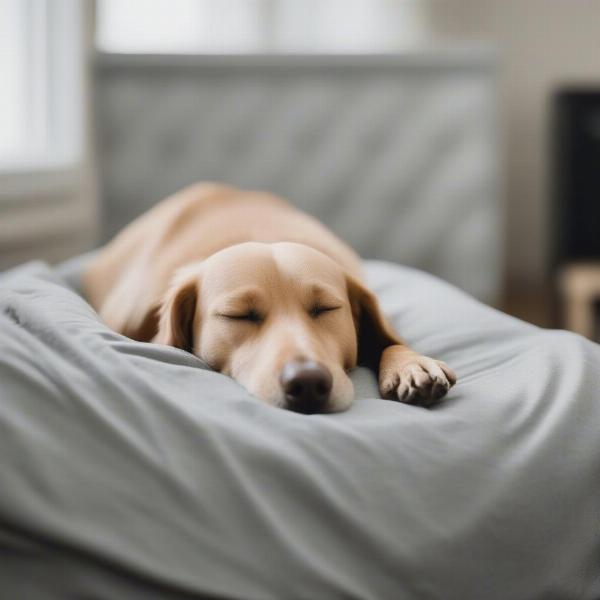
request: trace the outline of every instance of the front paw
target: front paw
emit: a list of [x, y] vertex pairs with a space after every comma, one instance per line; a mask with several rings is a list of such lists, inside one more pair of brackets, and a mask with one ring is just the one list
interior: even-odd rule
[[429, 407], [444, 397], [449, 390], [456, 382], [456, 375], [445, 363], [410, 351], [390, 347], [384, 351], [380, 368], [379, 385], [383, 397], [389, 399], [396, 399], [405, 403]]

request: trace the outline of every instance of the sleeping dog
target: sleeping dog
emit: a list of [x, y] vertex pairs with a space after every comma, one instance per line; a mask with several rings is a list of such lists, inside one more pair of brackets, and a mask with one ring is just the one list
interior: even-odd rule
[[377, 373], [382, 397], [427, 406], [442, 398], [457, 379], [445, 363], [420, 355], [405, 344], [387, 323], [373, 294], [362, 283], [359, 257], [322, 224], [278, 198], [265, 193], [244, 191], [221, 184], [196, 184], [164, 200], [128, 226], [96, 255], [83, 276], [84, 292], [110, 328], [135, 340], [170, 345], [196, 354], [215, 370], [230, 376], [266, 403], [304, 413], [344, 411], [352, 402], [353, 386], [347, 372], [358, 364], [370, 365]]

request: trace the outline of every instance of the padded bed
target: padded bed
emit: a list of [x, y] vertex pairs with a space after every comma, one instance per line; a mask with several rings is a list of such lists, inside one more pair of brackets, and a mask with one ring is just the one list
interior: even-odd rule
[[102, 598], [119, 599], [224, 598], [245, 600], [292, 599], [512, 599], [600, 599], [600, 347], [574, 334], [538, 329], [486, 307], [450, 285], [422, 272], [381, 262], [366, 262], [369, 282], [400, 332], [421, 352], [445, 359], [458, 373], [459, 382], [442, 405], [430, 411], [379, 399], [373, 375], [359, 368], [353, 374], [358, 399], [348, 413], [304, 416], [260, 404], [231, 379], [209, 370], [198, 358], [177, 349], [135, 342], [110, 331], [75, 290], [81, 259], [53, 269], [39, 262], [19, 267], [0, 279], [0, 596], [14, 599]]

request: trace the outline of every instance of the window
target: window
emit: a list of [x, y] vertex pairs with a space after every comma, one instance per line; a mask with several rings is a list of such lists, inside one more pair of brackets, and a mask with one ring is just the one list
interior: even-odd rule
[[126, 0], [102, 0], [98, 3], [96, 44], [100, 50], [124, 53], [185, 53], [231, 51], [242, 51], [254, 48], [258, 45], [261, 0]]
[[83, 75], [82, 36], [80, 16], [81, 6], [77, 0], [0, 0], [0, 71], [3, 79], [0, 97], [0, 169], [4, 171], [39, 166], [62, 165], [76, 161], [81, 151], [82, 123], [82, 83]]
[[420, 39], [423, 29], [422, 0], [150, 0], [97, 0], [97, 29], [96, 44], [101, 51], [119, 53], [228, 53], [280, 51], [287, 52], [373, 52], [391, 51], [411, 45]]
[[26, 93], [25, 72], [26, 49], [21, 36], [24, 29], [24, 14], [20, 9], [18, 0], [0, 0], [0, 72], [4, 78], [3, 92], [0, 96], [0, 156], [5, 156], [20, 151], [26, 124], [25, 113]]

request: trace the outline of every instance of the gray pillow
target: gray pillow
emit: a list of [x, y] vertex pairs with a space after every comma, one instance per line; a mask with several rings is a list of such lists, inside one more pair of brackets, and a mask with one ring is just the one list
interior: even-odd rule
[[[488, 308], [432, 276], [389, 264], [368, 262], [369, 281], [401, 334], [421, 352], [443, 359], [456, 370], [460, 381], [440, 407], [430, 411], [379, 399], [373, 374], [359, 368], [353, 375], [358, 398], [348, 413], [303, 416], [261, 404], [231, 379], [209, 370], [198, 358], [176, 349], [134, 342], [107, 329], [88, 304], [48, 267], [38, 264], [3, 276], [0, 286], [0, 587], [5, 598], [147, 598], [331, 599], [342, 598], [398, 600], [412, 598], [469, 599], [600, 598], [600, 347], [567, 332], [541, 330]], [[76, 283], [77, 267], [69, 275]]]

